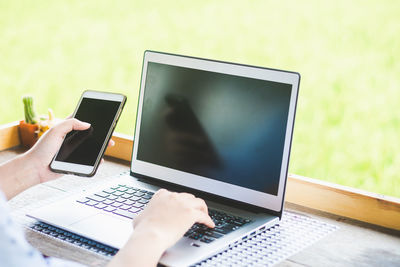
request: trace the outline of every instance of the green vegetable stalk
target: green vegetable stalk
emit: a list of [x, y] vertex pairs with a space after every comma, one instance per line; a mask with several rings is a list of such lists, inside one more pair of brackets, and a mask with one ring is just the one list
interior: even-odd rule
[[24, 110], [25, 116], [25, 122], [31, 124], [36, 124], [37, 122], [36, 115], [33, 106], [33, 97], [28, 95], [23, 97]]

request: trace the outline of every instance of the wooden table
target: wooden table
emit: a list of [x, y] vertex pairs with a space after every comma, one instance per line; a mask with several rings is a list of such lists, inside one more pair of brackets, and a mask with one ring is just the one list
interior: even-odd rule
[[[279, 266], [396, 266], [400, 266], [400, 231], [358, 221], [342, 216], [320, 211], [291, 203], [286, 203], [286, 209], [300, 213], [339, 226], [339, 230], [329, 235], [311, 246], [282, 262]], [[15, 214], [21, 209], [32, 203], [55, 196], [62, 193], [73, 191], [75, 188], [101, 182], [118, 173], [129, 170], [129, 165], [127, 161], [108, 157], [94, 178], [82, 178], [68, 175], [54, 181], [36, 186], [26, 191], [9, 201], [10, 208]], [[52, 238], [41, 235], [26, 228], [26, 233], [28, 241], [45, 255], [68, 259], [92, 266], [103, 266], [107, 263], [108, 259], [102, 256]], [[22, 152], [22, 148], [16, 147], [0, 152], [0, 163], [10, 159]]]

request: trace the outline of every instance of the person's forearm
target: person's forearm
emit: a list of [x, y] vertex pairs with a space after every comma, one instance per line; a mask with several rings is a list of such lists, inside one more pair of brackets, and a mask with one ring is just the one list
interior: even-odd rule
[[28, 157], [28, 153], [23, 154], [15, 158], [0, 165], [0, 187], [8, 200], [12, 198], [23, 191], [39, 183], [38, 175], [37, 169], [32, 161]]
[[149, 231], [140, 229], [136, 229], [128, 241], [125, 245], [115, 256], [106, 267], [125, 267], [129, 266], [131, 267], [136, 266], [145, 267], [152, 266], [156, 266], [163, 253], [165, 250], [164, 246], [161, 243], [159, 237], [155, 231]]

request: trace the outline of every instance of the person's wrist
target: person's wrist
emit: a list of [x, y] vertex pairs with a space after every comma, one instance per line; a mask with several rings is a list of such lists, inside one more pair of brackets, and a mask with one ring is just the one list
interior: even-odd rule
[[162, 244], [161, 239], [162, 241], [161, 235], [157, 232], [150, 229], [142, 228], [138, 229], [136, 228], [125, 245], [124, 245], [110, 262], [107, 267], [149, 266], [157, 266], [158, 262], [166, 248]]
[[35, 158], [31, 151], [27, 151], [26, 153], [22, 154], [20, 158], [24, 167], [27, 169], [26, 173], [30, 174], [25, 177], [25, 179], [29, 179], [29, 181], [32, 186], [41, 183], [40, 174], [41, 165], [37, 158]]
[[155, 245], [155, 249], [161, 254], [168, 248], [168, 243], [166, 239], [165, 234], [161, 229], [156, 229], [155, 227], [147, 226], [138, 226], [140, 227], [135, 227], [132, 236], [132, 240], [143, 240], [141, 239], [148, 240], [153, 245]]
[[150, 257], [157, 263], [166, 249], [169, 247], [167, 241], [166, 243], [165, 235], [162, 231], [152, 227], [142, 226], [138, 227], [135, 227], [132, 235], [127, 243], [127, 246], [131, 246], [134, 248], [140, 246], [146, 246], [151, 249], [151, 253]]

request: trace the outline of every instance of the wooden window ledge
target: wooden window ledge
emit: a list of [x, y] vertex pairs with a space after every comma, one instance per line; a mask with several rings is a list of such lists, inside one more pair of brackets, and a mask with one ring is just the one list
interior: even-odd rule
[[[293, 174], [289, 174], [287, 185], [286, 202], [330, 213], [335, 215], [342, 216], [391, 229], [400, 230], [400, 199], [386, 196], [340, 185], [300, 176]], [[133, 142], [132, 137], [114, 132], [113, 138], [116, 146], [106, 149], [106, 155], [112, 157], [128, 161], [130, 161]], [[0, 126], [0, 151], [21, 145], [18, 130], [18, 121]]]

